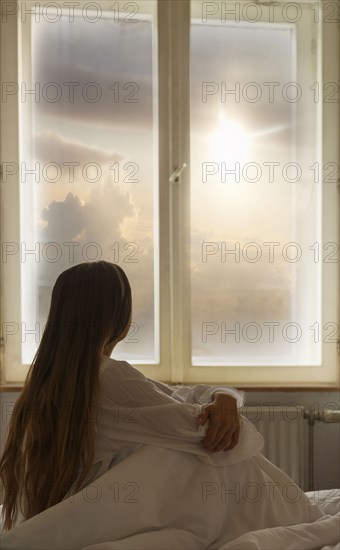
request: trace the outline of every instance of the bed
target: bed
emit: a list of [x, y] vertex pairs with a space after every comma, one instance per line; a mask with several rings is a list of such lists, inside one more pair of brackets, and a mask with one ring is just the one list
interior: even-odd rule
[[[340, 550], [340, 542], [322, 544], [322, 540], [331, 540], [335, 536], [340, 541], [340, 489], [305, 493], [311, 501], [317, 501], [326, 514], [324, 519], [314, 524], [301, 524], [291, 527], [277, 527], [249, 532], [219, 548], [219, 550], [310, 550]], [[83, 547], [83, 550], [111, 550], [116, 549], [137, 550], [161, 550], [162, 546], [162, 541], [164, 537], [169, 540], [174, 536], [174, 543], [177, 539], [184, 544], [191, 542], [180, 537], [180, 534], [165, 529], [163, 533], [161, 531], [130, 537], [123, 543], [106, 542]], [[191, 545], [178, 547], [182, 550], [198, 548]], [[15, 547], [2, 546], [2, 550]], [[63, 548], [68, 548], [66, 541]], [[1, 518], [0, 520], [0, 532], [1, 530]], [[0, 504], [0, 514], [2, 506]], [[172, 550], [176, 547], [172, 545]]]
[[[222, 502], [221, 498], [217, 499], [217, 491], [210, 491], [210, 496], [216, 500], [202, 498], [202, 483], [208, 483], [210, 488], [216, 488], [222, 477], [239, 479], [243, 474], [245, 482], [254, 484], [255, 475], [261, 465], [266, 465], [264, 479], [275, 479], [273, 486], [273, 496], [280, 481], [290, 479], [259, 453], [254, 457], [225, 468], [210, 466], [192, 458], [189, 454], [145, 445], [100, 477], [90, 486], [18, 526], [9, 532], [1, 535], [1, 548], [23, 550], [275, 550], [340, 550], [340, 491], [335, 489], [304, 494], [302, 490], [298, 500], [289, 507], [288, 502], [274, 501], [268, 505], [268, 498], [253, 502]], [[308, 521], [300, 521], [308, 516]]]

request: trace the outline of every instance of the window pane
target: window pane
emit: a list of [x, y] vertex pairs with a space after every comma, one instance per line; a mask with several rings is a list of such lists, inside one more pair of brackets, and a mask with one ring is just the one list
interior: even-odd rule
[[[320, 245], [321, 186], [317, 136], [319, 105], [312, 85], [319, 81], [317, 28], [307, 4], [302, 5], [299, 21], [292, 24], [293, 14], [283, 11], [282, 6], [275, 7], [274, 17], [268, 20], [269, 6], [255, 6], [259, 22], [249, 21], [252, 12], [242, 16], [242, 2], [212, 2], [209, 13], [204, 12], [204, 2], [192, 2], [191, 51], [191, 184], [192, 262], [192, 340], [194, 365], [319, 365], [321, 349], [316, 329], [320, 326], [320, 303], [321, 271], [317, 256]], [[226, 16], [226, 5], [234, 14]]]
[[[31, 28], [32, 80], [36, 92], [32, 107], [32, 130], [26, 137], [24, 156], [27, 163], [36, 166], [37, 175], [27, 175], [23, 191], [31, 202], [32, 210], [23, 204], [23, 241], [39, 252], [39, 261], [30, 254], [23, 266], [23, 318], [43, 327], [47, 317], [52, 287], [59, 273], [77, 263], [102, 259], [118, 264], [127, 272], [133, 291], [133, 323], [129, 334], [114, 352], [116, 357], [143, 363], [158, 362], [158, 282], [157, 241], [154, 222], [157, 218], [157, 171], [156, 68], [156, 1], [123, 4], [130, 12], [118, 12], [118, 1], [105, 11], [105, 6], [96, 12], [80, 10], [56, 12], [49, 8], [33, 15]], [[37, 345], [33, 338], [28, 337], [23, 347], [23, 361], [30, 363]]]

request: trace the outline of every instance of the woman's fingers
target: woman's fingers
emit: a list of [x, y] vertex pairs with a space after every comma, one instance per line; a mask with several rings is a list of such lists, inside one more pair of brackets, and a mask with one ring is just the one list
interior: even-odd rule
[[204, 446], [208, 448], [209, 450], [217, 444], [215, 443], [219, 443], [220, 439], [217, 439], [218, 434], [219, 430], [223, 430], [222, 437], [225, 431], [225, 428], [220, 426], [219, 424], [211, 422], [211, 420], [210, 419], [209, 427], [206, 433], [205, 437], [202, 442]]
[[202, 443], [204, 447], [212, 452], [218, 452], [224, 450], [231, 450], [238, 442], [240, 427], [237, 407], [235, 399], [225, 394], [217, 395], [212, 403], [203, 407], [201, 413], [198, 418], [198, 424], [204, 425], [209, 418], [209, 425]]
[[228, 430], [228, 431], [224, 433], [224, 434], [217, 445], [213, 445], [210, 450], [212, 450], [212, 452], [218, 452], [222, 450], [229, 450], [231, 441], [232, 439], [232, 430]]
[[198, 417], [197, 420], [199, 425], [204, 425], [208, 419], [209, 415], [209, 411], [208, 406], [206, 406], [202, 408], [202, 412], [201, 413]]
[[226, 451], [231, 449], [231, 441], [232, 443], [233, 433], [231, 429], [230, 431], [226, 433], [224, 438], [223, 440], [216, 450], [218, 451], [222, 451], [222, 450]]
[[239, 440], [240, 429], [239, 425], [238, 428], [233, 432], [231, 440], [229, 447], [224, 449], [226, 451], [228, 451], [234, 448], [237, 444]]
[[222, 424], [216, 424], [208, 427], [210, 428], [207, 431], [206, 436], [203, 440], [203, 444], [208, 450], [215, 451], [220, 450], [225, 447], [227, 440], [230, 444], [231, 439], [232, 431]]

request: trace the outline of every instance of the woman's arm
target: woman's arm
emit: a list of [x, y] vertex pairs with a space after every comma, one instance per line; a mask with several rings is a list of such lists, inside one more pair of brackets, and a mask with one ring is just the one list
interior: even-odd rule
[[237, 445], [239, 437], [240, 425], [238, 410], [243, 406], [245, 396], [245, 392], [239, 392], [234, 388], [216, 387], [200, 384], [192, 387], [188, 386], [173, 386], [147, 378], [148, 381], [152, 383], [159, 389], [168, 395], [182, 402], [194, 404], [201, 404], [205, 406], [198, 418], [198, 422], [203, 426], [209, 419], [208, 429], [202, 444], [209, 450], [213, 452], [217, 452], [221, 450], [229, 451]]
[[[263, 440], [250, 423], [242, 422], [244, 428], [240, 435], [240, 444], [228, 453], [212, 453], [201, 444], [206, 432], [206, 426], [199, 425], [198, 418], [202, 411], [202, 405], [181, 402], [167, 394], [154, 383], [148, 379], [139, 371], [127, 363], [112, 361], [103, 374], [100, 407], [100, 427], [101, 435], [108, 440], [155, 445], [191, 453], [201, 457], [211, 464], [223, 465], [235, 459], [234, 453], [243, 459], [258, 453], [263, 444]], [[249, 438], [249, 429], [253, 436]]]
[[238, 408], [241, 408], [244, 404], [246, 393], [233, 387], [217, 386], [212, 386], [201, 384], [193, 386], [175, 385], [171, 385], [149, 378], [146, 379], [154, 384], [163, 392], [177, 400], [187, 403], [196, 404], [194, 403], [203, 404], [211, 402], [216, 392], [221, 392], [230, 395], [236, 399]]

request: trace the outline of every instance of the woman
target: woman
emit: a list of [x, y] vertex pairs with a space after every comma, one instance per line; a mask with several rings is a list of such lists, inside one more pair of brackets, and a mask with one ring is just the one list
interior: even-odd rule
[[[201, 487], [205, 484], [206, 498], [217, 488], [204, 481], [213, 469], [220, 468], [223, 476], [232, 472], [237, 479], [246, 467], [250, 476], [265, 485], [274, 476], [272, 496], [267, 500], [265, 517], [255, 519], [255, 525], [262, 526], [312, 521], [322, 515], [318, 507], [312, 507], [300, 491], [300, 503], [287, 503], [282, 494], [276, 493], [279, 482], [294, 482], [258, 454], [264, 442], [252, 425], [237, 414], [245, 395], [232, 388], [214, 388], [203, 385], [192, 387], [170, 386], [147, 378], [126, 362], [109, 359], [113, 349], [128, 333], [131, 321], [131, 289], [126, 275], [119, 266], [103, 261], [75, 265], [59, 276], [53, 289], [49, 315], [42, 339], [28, 374], [24, 388], [14, 408], [5, 449], [0, 464], [0, 477], [4, 489], [3, 508], [3, 528], [6, 532], [75, 494], [144, 446], [149, 445], [167, 450], [166, 457], [172, 452], [199, 476], [203, 475]], [[229, 524], [233, 536], [252, 527], [254, 506], [247, 525]], [[276, 508], [272, 504], [274, 494], [281, 499]], [[244, 503], [238, 502], [237, 509], [244, 514]], [[243, 470], [236, 470], [243, 460]], [[150, 527], [141, 523], [141, 529]]]
[[[50, 311], [40, 346], [34, 359], [23, 390], [14, 408], [6, 447], [0, 463], [0, 475], [5, 489], [4, 504], [4, 526], [6, 530], [13, 527], [16, 517], [18, 496], [24, 493], [23, 511], [26, 520], [63, 499], [70, 483], [74, 483], [80, 472], [77, 486], [81, 487], [93, 463], [95, 455], [103, 461], [100, 472], [105, 471], [108, 459], [112, 460], [117, 448], [97, 450], [102, 441], [95, 441], [94, 423], [90, 420], [97, 406], [100, 381], [100, 368], [105, 358], [110, 356], [116, 344], [125, 338], [130, 328], [132, 307], [130, 286], [124, 271], [118, 266], [104, 261], [81, 264], [70, 268], [59, 276], [53, 289]], [[214, 422], [204, 443], [210, 450], [232, 449], [238, 441], [239, 425], [235, 398], [226, 393], [218, 395], [211, 410]], [[155, 381], [145, 385], [161, 402], [164, 394], [172, 394], [175, 389]], [[116, 365], [120, 375], [135, 376], [136, 381], [146, 381], [145, 377], [128, 364], [120, 362]], [[198, 386], [190, 395], [194, 400], [204, 393], [207, 400], [213, 392], [208, 386]], [[181, 395], [185, 388], [178, 387], [177, 397]], [[207, 408], [202, 423], [209, 413]], [[26, 441], [22, 452], [18, 452]], [[52, 478], [55, 482], [51, 488]]]

